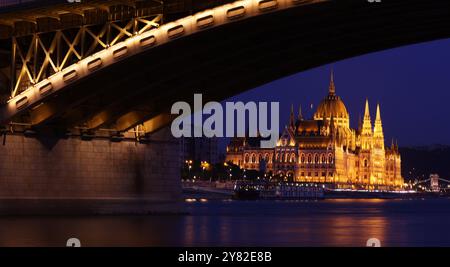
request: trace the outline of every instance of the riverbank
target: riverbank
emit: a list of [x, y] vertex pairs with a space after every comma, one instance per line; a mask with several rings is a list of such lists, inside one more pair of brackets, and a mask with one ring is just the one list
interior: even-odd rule
[[[448, 197], [448, 195], [442, 195], [438, 193], [428, 192], [402, 191], [387, 191], [375, 190], [371, 191], [365, 190], [323, 189], [322, 187], [314, 187], [323, 190], [323, 196], [315, 198], [320, 199], [412, 199], [431, 198]], [[182, 183], [183, 187], [183, 195], [184, 199], [228, 199], [235, 198], [235, 190], [234, 192], [235, 183], [230, 181], [224, 182], [196, 181], [186, 181]], [[275, 191], [265, 192], [258, 197], [255, 198], [260, 199], [271, 199], [275, 200], [286, 199], [298, 199], [311, 198], [304, 194], [294, 194], [290, 192], [298, 191], [299, 188], [302, 189], [302, 187], [292, 186], [288, 188], [284, 188], [283, 192], [277, 194]]]

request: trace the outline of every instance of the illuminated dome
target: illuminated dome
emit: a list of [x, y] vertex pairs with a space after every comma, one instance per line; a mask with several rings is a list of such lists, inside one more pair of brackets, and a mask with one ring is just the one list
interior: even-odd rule
[[345, 106], [341, 99], [338, 96], [328, 95], [319, 105], [314, 115], [314, 119], [325, 119], [323, 118], [330, 119], [331, 117], [338, 118], [343, 118], [348, 119], [349, 115]]
[[340, 97], [335, 94], [335, 88], [333, 76], [332, 72], [331, 79], [329, 89], [329, 93], [327, 97], [321, 101], [314, 115], [314, 120], [325, 119], [329, 120], [333, 117], [336, 119], [340, 118], [341, 119], [349, 119], [349, 115], [345, 106], [343, 102]]

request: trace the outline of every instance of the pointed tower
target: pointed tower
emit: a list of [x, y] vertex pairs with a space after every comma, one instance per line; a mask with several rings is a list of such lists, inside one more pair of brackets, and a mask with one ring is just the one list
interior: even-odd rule
[[362, 149], [366, 150], [370, 150], [372, 147], [373, 142], [372, 137], [373, 136], [372, 125], [370, 115], [369, 104], [367, 99], [366, 99], [364, 116], [363, 119], [361, 134], [361, 145]]
[[383, 130], [381, 117], [380, 110], [380, 106], [381, 105], [377, 104], [376, 119], [375, 118], [374, 131], [374, 136], [383, 136]]
[[295, 128], [295, 122], [294, 107], [292, 103], [291, 108], [290, 118], [289, 125], [290, 129], [294, 130]]
[[332, 68], [331, 70], [330, 78], [329, 91], [329, 96], [335, 96], [336, 91], [335, 87], [334, 78], [334, 72]]
[[372, 131], [372, 125], [370, 115], [368, 99], [366, 99], [364, 116], [363, 118], [363, 122], [361, 134], [364, 135], [368, 136], [372, 136], [373, 132]]
[[381, 138], [385, 139], [384, 138], [383, 128], [382, 123], [380, 111], [380, 106], [381, 105], [377, 104], [376, 119], [375, 118], [374, 130], [374, 137]]
[[381, 105], [377, 104], [376, 119], [375, 118], [374, 130], [374, 144], [376, 148], [384, 150], [384, 136], [382, 123], [380, 111], [380, 106]]
[[301, 110], [301, 105], [299, 106], [298, 115], [298, 120], [301, 121], [303, 120], [302, 109]]

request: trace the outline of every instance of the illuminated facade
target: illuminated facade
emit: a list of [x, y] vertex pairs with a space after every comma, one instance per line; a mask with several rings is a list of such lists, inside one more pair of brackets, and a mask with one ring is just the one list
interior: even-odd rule
[[364, 188], [368, 189], [401, 187], [404, 183], [401, 174], [401, 158], [397, 146], [393, 141], [391, 147], [385, 147], [382, 121], [379, 104], [377, 105], [376, 116], [373, 128], [371, 120], [368, 101], [366, 99], [364, 118], [360, 121], [358, 129], [351, 129], [350, 124], [350, 117], [343, 102], [335, 92], [335, 86], [332, 73], [328, 94], [322, 101], [317, 108], [312, 119], [304, 119], [300, 109], [296, 119], [292, 107], [289, 122], [274, 149], [263, 149], [259, 147], [259, 141], [251, 138], [234, 138], [227, 148], [226, 161], [239, 165], [241, 168], [261, 170], [277, 175], [289, 181], [304, 182], [329, 183], [342, 188]]

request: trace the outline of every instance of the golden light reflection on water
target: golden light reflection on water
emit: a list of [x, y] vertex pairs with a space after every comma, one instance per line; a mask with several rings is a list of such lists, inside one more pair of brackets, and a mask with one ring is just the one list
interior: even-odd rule
[[67, 240], [74, 237], [80, 239], [82, 246], [270, 246], [365, 246], [368, 239], [373, 238], [379, 239], [382, 245], [435, 244], [443, 244], [450, 239], [450, 232], [445, 231], [450, 221], [450, 203], [446, 201], [435, 202], [431, 201], [349, 200], [307, 202], [264, 202], [210, 201], [203, 203], [199, 201], [186, 204], [189, 208], [190, 215], [138, 216], [49, 217], [0, 217], [0, 246], [65, 246]]
[[367, 203], [365, 204], [374, 203], [385, 203], [388, 201], [392, 201], [394, 200], [380, 199], [349, 199], [343, 198], [345, 199], [336, 199], [328, 200], [337, 203]]
[[[269, 246], [271, 242], [277, 246], [365, 246], [368, 239], [376, 238], [382, 241], [386, 239], [387, 232], [389, 228], [389, 219], [383, 215], [383, 204], [387, 200], [377, 199], [366, 200], [354, 199], [331, 200], [332, 205], [337, 204], [338, 209], [327, 209], [323, 211], [318, 210], [299, 214], [291, 213], [272, 216], [261, 213], [252, 213], [245, 217], [238, 214], [234, 216], [217, 216], [213, 221], [202, 217], [190, 216], [186, 221], [188, 226], [184, 242], [189, 245], [202, 244], [208, 240], [214, 240], [218, 244], [227, 246], [240, 245], [258, 245]], [[309, 205], [321, 206], [324, 202], [295, 202], [291, 201], [283, 202], [279, 201], [277, 205], [289, 204], [291, 208], [300, 205], [306, 205], [306, 210], [310, 209]]]
[[322, 228], [326, 231], [322, 234], [326, 235], [330, 246], [355, 246], [355, 244], [360, 244], [360, 246], [364, 246], [369, 238], [376, 238], [383, 242], [386, 238], [388, 223], [385, 217], [375, 216], [377, 217], [351, 216], [336, 216], [329, 219], [329, 227]]
[[[74, 237], [80, 239], [83, 246], [167, 246], [180, 245], [195, 246], [210, 245], [214, 242], [218, 245], [266, 245], [272, 241], [280, 245], [323, 245], [325, 240], [328, 245], [336, 246], [362, 244], [369, 238], [374, 237], [384, 241], [387, 224], [386, 218], [380, 217], [369, 217], [371, 218], [342, 216], [327, 217], [326, 221], [314, 218], [274, 218], [269, 222], [264, 222], [259, 218], [237, 218], [226, 216], [222, 216], [213, 220], [206, 216], [187, 216], [179, 220], [165, 220], [160, 223], [148, 218], [138, 218], [123, 220], [117, 218], [99, 219], [81, 219], [83, 218], [57, 220], [45, 219], [35, 219], [1, 220], [0, 239], [0, 246], [64, 246], [67, 239]], [[267, 235], [268, 232], [272, 233], [271, 237]]]

